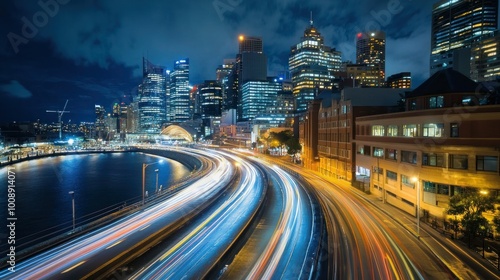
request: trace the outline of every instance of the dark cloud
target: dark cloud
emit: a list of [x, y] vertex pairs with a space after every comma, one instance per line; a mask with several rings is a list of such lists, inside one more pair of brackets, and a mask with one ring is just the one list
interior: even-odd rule
[[[174, 61], [189, 56], [191, 64], [191, 83], [215, 78], [215, 68], [226, 58], [233, 58], [237, 50], [237, 37], [240, 33], [263, 37], [264, 49], [269, 59], [270, 74], [285, 70], [287, 66], [290, 47], [298, 42], [309, 22], [310, 14], [312, 10], [315, 25], [324, 36], [326, 44], [342, 51], [344, 60], [355, 60], [355, 33], [377, 25], [387, 32], [387, 75], [402, 71], [412, 71], [416, 86], [428, 76], [428, 67], [430, 40], [430, 16], [433, 0], [414, 1], [406, 0], [394, 0], [380, 1], [362, 0], [357, 2], [316, 0], [309, 1], [289, 0], [276, 1], [258, 0], [127, 1], [115, 0], [94, 1], [90, 0], [42, 0], [43, 3], [59, 3], [48, 7], [51, 15], [36, 1], [19, 1], [9, 0], [0, 2], [0, 15], [4, 23], [0, 27], [4, 40], [0, 47], [0, 55], [6, 66], [0, 72], [0, 83], [5, 84], [12, 80], [20, 81], [33, 94], [31, 104], [45, 107], [51, 104], [63, 104], [66, 98], [75, 106], [75, 112], [84, 112], [81, 117], [92, 121], [92, 110], [82, 107], [100, 103], [107, 106], [131, 93], [140, 81], [142, 56], [146, 56], [154, 63], [172, 68]], [[27, 20], [36, 27], [27, 38], [23, 34], [23, 27]], [[22, 37], [25, 41], [12, 44], [12, 33]], [[43, 112], [41, 108], [24, 112], [25, 115]], [[20, 116], [23, 112], [8, 112], [8, 117]], [[0, 120], [7, 118], [5, 114], [0, 116]], [[46, 21], [40, 14], [47, 14]]]
[[0, 92], [6, 93], [12, 97], [25, 99], [23, 98], [30, 98], [33, 94], [28, 90], [16, 80], [11, 80], [8, 84], [4, 84], [0, 85]]

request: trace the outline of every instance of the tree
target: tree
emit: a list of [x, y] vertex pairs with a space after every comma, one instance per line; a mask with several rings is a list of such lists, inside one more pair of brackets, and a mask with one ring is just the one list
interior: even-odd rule
[[280, 149], [280, 151], [281, 151], [281, 148], [289, 139], [293, 138], [293, 132], [290, 130], [284, 130], [277, 133], [275, 132], [271, 132], [270, 134], [270, 138], [278, 142]]
[[287, 145], [288, 149], [288, 154], [293, 155], [294, 155], [301, 151], [302, 149], [302, 147], [297, 138], [290, 138], [285, 144]]
[[474, 189], [467, 189], [463, 192], [455, 195], [450, 198], [449, 208], [447, 209], [447, 213], [451, 215], [455, 215], [455, 220], [457, 215], [462, 215], [462, 218], [460, 222], [465, 229], [467, 235], [469, 240], [469, 247], [471, 244], [471, 239], [475, 237], [479, 231], [488, 221], [482, 216], [483, 212], [495, 210], [494, 204], [497, 200], [497, 198], [487, 193], [479, 192]]
[[[500, 231], [500, 213], [496, 212], [498, 213], [494, 216], [493, 220], [493, 224], [496, 231], [498, 234]], [[500, 207], [498, 207], [497, 210], [500, 210]]]
[[271, 132], [270, 135], [272, 139], [277, 140], [280, 144], [281, 145], [285, 144], [289, 139], [293, 138], [293, 134], [292, 131], [288, 130], [284, 130], [277, 133], [275, 132]]

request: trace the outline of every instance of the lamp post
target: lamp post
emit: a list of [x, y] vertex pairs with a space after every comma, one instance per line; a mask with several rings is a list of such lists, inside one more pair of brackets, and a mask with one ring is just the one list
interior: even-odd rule
[[75, 206], [74, 195], [74, 191], [69, 191], [70, 196], [71, 194], [72, 200], [72, 217], [73, 233], [75, 230]]
[[142, 168], [142, 205], [144, 205], [145, 201], [145, 176], [146, 168], [151, 165], [159, 163], [160, 163], [164, 160], [159, 160], [159, 161], [147, 164], [145, 163], [143, 163]]
[[417, 201], [417, 215], [416, 213], [417, 221], [417, 238], [420, 238], [420, 182], [418, 177], [413, 177], [412, 180], [415, 184], [416, 182], [416, 189], [417, 195], [416, 193]]
[[156, 177], [155, 193], [155, 195], [158, 191], [158, 175], [159, 169], [155, 169]]

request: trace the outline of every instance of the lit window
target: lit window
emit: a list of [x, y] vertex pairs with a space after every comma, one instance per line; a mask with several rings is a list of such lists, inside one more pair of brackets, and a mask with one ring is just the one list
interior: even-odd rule
[[423, 127], [423, 136], [426, 137], [443, 137], [444, 135], [444, 125], [442, 124], [434, 124], [430, 123], [432, 124], [424, 124]]
[[384, 136], [385, 134], [385, 129], [383, 125], [373, 125], [372, 128], [372, 136]]
[[415, 188], [415, 184], [412, 180], [411, 177], [405, 175], [401, 175], [401, 181], [403, 185], [408, 187]]
[[396, 125], [389, 125], [387, 128], [387, 136], [395, 137], [398, 136], [398, 126]]
[[411, 125], [403, 125], [403, 136], [408, 137], [416, 137], [417, 135], [417, 125], [413, 124], [409, 124]]
[[373, 150], [373, 156], [376, 157], [383, 157], [384, 155], [384, 150], [383, 148], [379, 148], [375, 147]]

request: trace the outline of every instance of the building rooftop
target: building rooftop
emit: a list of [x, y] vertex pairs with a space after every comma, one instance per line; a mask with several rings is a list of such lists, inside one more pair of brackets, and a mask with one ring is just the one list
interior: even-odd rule
[[350, 100], [352, 106], [372, 106], [376, 107], [379, 106], [383, 107], [388, 106], [397, 106], [401, 99], [404, 97], [405, 89], [379, 88], [346, 88], [341, 91], [322, 90], [316, 99], [321, 100], [321, 104], [323, 108], [327, 108], [331, 106], [333, 100], [337, 100], [337, 102], [341, 100]]
[[399, 101], [404, 97], [406, 90], [404, 89], [380, 88], [345, 88], [343, 91], [343, 100], [351, 100], [351, 106], [397, 106]]
[[447, 93], [474, 93], [480, 88], [479, 84], [475, 82], [466, 76], [459, 72], [454, 70], [451, 68], [447, 68], [437, 72], [415, 89], [408, 93], [407, 97], [411, 97], [431, 95]]

